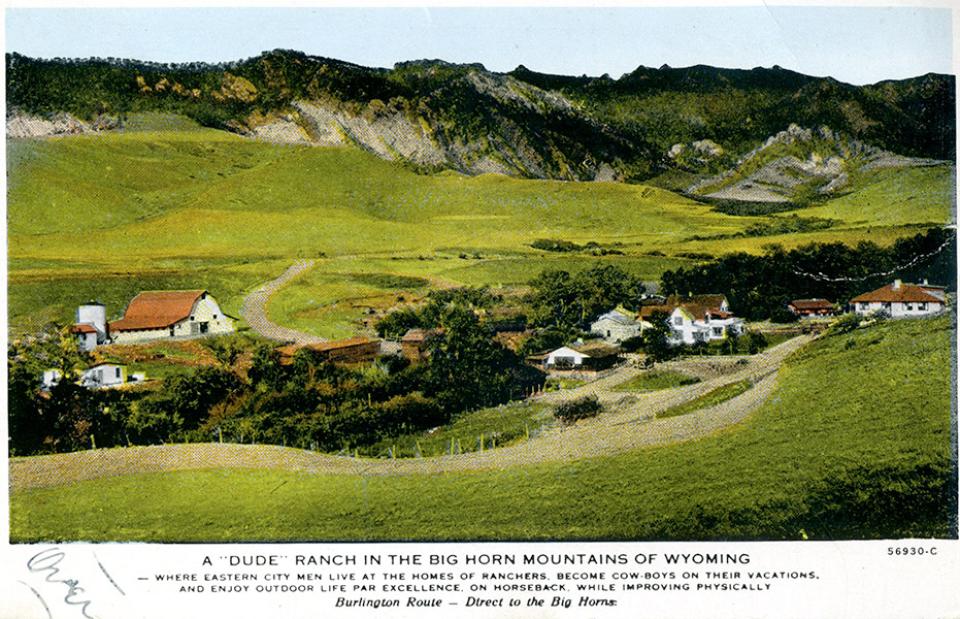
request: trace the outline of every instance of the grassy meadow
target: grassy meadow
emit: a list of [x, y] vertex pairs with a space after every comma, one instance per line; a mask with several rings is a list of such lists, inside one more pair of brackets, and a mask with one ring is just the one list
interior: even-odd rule
[[[268, 144], [154, 115], [133, 123], [135, 131], [40, 140], [8, 140], [9, 325], [12, 335], [30, 333], [48, 321], [70, 322], [77, 304], [95, 297], [107, 303], [111, 317], [117, 317], [138, 289], [207, 287], [234, 316], [245, 293], [300, 258], [318, 259], [317, 266], [274, 297], [268, 309], [275, 321], [326, 337], [346, 336], [366, 329], [364, 317], [439, 286], [468, 285], [517, 286], [547, 267], [577, 271], [603, 260], [647, 279], [656, 280], [662, 272], [692, 262], [680, 254], [760, 251], [768, 242], [792, 245], [818, 240], [873, 240], [884, 245], [919, 230], [913, 226], [950, 220], [953, 177], [942, 168], [885, 172], [860, 195], [856, 192], [820, 207], [817, 212], [842, 222], [832, 229], [778, 237], [732, 237], [750, 225], [770, 218], [728, 216], [666, 190], [640, 185], [523, 180], [493, 175], [467, 177], [451, 172], [424, 176], [355, 149]], [[624, 255], [559, 254], [531, 249], [536, 239], [563, 239], [582, 244], [593, 240]], [[923, 209], [905, 208], [916, 201]]]
[[[11, 538], [18, 542], [49, 540], [235, 541], [557, 539], [821, 539], [955, 536], [955, 481], [951, 445], [954, 315], [927, 319], [891, 321], [814, 341], [786, 361], [773, 395], [745, 421], [704, 439], [641, 449], [615, 456], [497, 470], [426, 475], [319, 475], [271, 470], [220, 469], [133, 475], [11, 493]], [[823, 389], [830, 384], [845, 384], [845, 389]]]
[[698, 383], [700, 379], [677, 371], [667, 370], [651, 370], [643, 373], [615, 387], [615, 390], [622, 391], [647, 392], [678, 387]]

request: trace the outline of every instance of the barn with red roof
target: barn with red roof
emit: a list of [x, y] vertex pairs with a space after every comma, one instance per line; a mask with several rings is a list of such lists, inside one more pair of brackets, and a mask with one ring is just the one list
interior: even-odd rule
[[215, 299], [205, 290], [142, 291], [129, 304], [122, 318], [109, 323], [108, 327], [110, 340], [114, 343], [134, 343], [169, 338], [194, 337], [230, 333], [234, 331], [233, 319], [224, 313]]

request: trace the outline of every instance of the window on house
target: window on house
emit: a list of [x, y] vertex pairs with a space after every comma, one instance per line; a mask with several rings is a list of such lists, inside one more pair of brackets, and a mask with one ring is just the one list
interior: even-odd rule
[[115, 377], [119, 379], [121, 376], [121, 370], [120, 368], [116, 368], [115, 371]]
[[611, 337], [611, 331], [609, 330], [606, 331], [606, 336], [607, 338]]
[[883, 309], [887, 309], [887, 310], [891, 309], [892, 304], [890, 303], [892, 302], [883, 302], [882, 305]]
[[911, 304], [906, 304], [906, 311], [913, 311], [913, 305]]
[[869, 304], [867, 303], [860, 303], [860, 309], [863, 310], [867, 310], [869, 306]]
[[918, 304], [918, 310], [922, 311], [926, 311], [928, 309], [926, 301]]
[[217, 319], [218, 318], [218, 314], [213, 314], [213, 319]]
[[195, 316], [193, 315], [191, 315], [190, 318], [191, 321], [195, 320]]
[[718, 336], [722, 335], [723, 330], [722, 327], [714, 327], [713, 330], [713, 335]]
[[674, 318], [674, 324], [678, 326], [681, 326], [683, 323], [683, 318], [678, 316]]

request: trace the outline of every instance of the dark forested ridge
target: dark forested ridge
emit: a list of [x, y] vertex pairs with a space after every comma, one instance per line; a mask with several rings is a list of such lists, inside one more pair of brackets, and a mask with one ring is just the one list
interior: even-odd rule
[[934, 74], [858, 87], [829, 78], [812, 77], [777, 67], [742, 70], [704, 66], [640, 68], [619, 78], [559, 76], [533, 72], [522, 66], [506, 74], [487, 71], [482, 65], [428, 60], [398, 63], [391, 69], [371, 68], [287, 50], [275, 50], [247, 60], [218, 64], [162, 64], [119, 59], [36, 59], [13, 53], [6, 56], [8, 110], [45, 116], [65, 112], [89, 121], [105, 116], [121, 120], [131, 112], [160, 111], [186, 115], [207, 126], [243, 132], [269, 117], [296, 112], [296, 102], [308, 101], [373, 124], [384, 117], [403, 119], [429, 139], [430, 146], [447, 153], [430, 164], [472, 172], [483, 171], [472, 163], [486, 157], [505, 171], [521, 176], [580, 179], [610, 176], [624, 180], [644, 180], [674, 166], [666, 154], [672, 145], [710, 139], [732, 156], [741, 155], [792, 123], [807, 127], [823, 126], [898, 154], [939, 159], [955, 159], [954, 76]]

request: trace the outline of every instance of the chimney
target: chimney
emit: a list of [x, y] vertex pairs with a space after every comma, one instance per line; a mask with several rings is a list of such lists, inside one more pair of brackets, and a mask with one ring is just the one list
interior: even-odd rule
[[928, 284], [928, 279], [926, 278], [924, 278], [922, 283], [923, 283], [924, 286], [927, 286]]
[[901, 288], [902, 284], [902, 280], [900, 279], [895, 279], [892, 285], [892, 290], [898, 290]]

